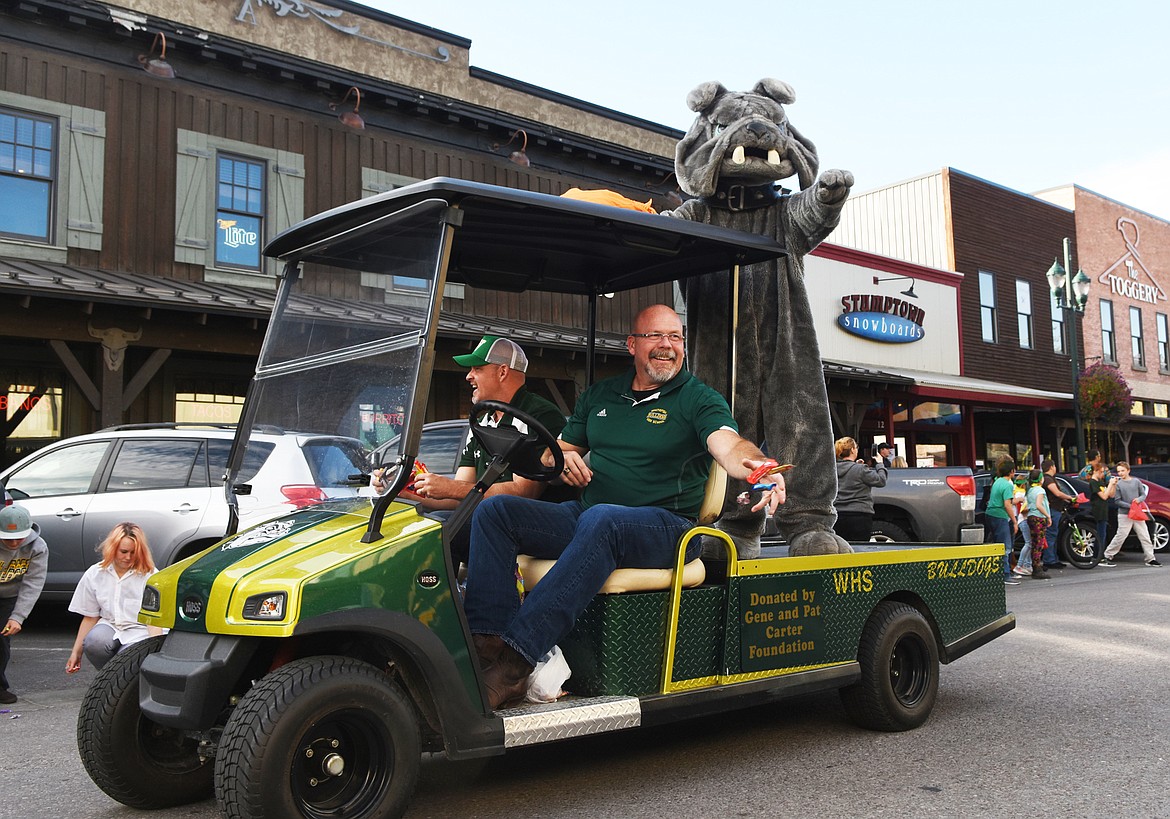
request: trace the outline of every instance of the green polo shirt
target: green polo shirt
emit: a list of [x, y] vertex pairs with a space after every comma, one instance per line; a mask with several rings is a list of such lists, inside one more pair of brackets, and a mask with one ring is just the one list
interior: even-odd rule
[[1008, 515], [1004, 505], [1006, 500], [1010, 500], [1014, 495], [1014, 483], [1006, 477], [997, 477], [992, 486], [985, 512], [985, 516], [1002, 519], [1008, 519]]
[[567, 443], [588, 449], [593, 476], [582, 496], [583, 505], [611, 504], [660, 507], [692, 519], [696, 517], [702, 502], [711, 459], [706, 442], [710, 434], [722, 428], [738, 430], [727, 403], [720, 394], [684, 370], [650, 396], [636, 401], [631, 387], [633, 372], [599, 382], [585, 391], [560, 436]]
[[[530, 415], [543, 425], [555, 439], [565, 425], [565, 417], [559, 408], [549, 401], [528, 391], [526, 387], [522, 386], [513, 396], [509, 404]], [[476, 477], [483, 475], [491, 459], [479, 442], [474, 436], [470, 436], [461, 454], [458, 467], [474, 466]], [[510, 424], [523, 432], [528, 432], [527, 426], [517, 419], [505, 414], [500, 422]], [[494, 414], [489, 414], [478, 423], [495, 426]], [[512, 480], [513, 476], [510, 470], [503, 474], [499, 480], [503, 482]]]

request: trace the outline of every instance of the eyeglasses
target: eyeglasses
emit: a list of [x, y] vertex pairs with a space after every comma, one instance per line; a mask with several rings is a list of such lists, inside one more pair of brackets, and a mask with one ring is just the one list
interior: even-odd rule
[[684, 342], [685, 338], [682, 334], [676, 333], [648, 332], [650, 333], [630, 333], [631, 337], [647, 339], [656, 344], [661, 342], [664, 338], [673, 344], [680, 344]]

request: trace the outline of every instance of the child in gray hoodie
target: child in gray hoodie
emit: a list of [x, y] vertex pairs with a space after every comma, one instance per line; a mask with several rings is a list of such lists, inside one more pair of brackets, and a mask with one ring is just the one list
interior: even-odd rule
[[16, 702], [17, 696], [9, 690], [6, 669], [11, 655], [10, 638], [21, 631], [24, 621], [31, 612], [42, 591], [47, 574], [48, 548], [39, 533], [39, 526], [32, 522], [27, 511], [20, 506], [12, 505], [0, 509], [0, 703], [8, 704]]

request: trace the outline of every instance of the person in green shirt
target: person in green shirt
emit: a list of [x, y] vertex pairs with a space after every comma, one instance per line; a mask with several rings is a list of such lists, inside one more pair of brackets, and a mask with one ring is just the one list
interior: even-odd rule
[[[685, 370], [683, 325], [676, 312], [664, 304], [640, 311], [626, 342], [635, 364], [632, 372], [596, 383], [580, 397], [558, 443], [564, 455], [564, 482], [583, 490], [581, 499], [557, 504], [504, 495], [486, 498], [473, 515], [465, 610], [482, 669], [491, 709], [522, 697], [533, 666], [564, 637], [611, 573], [618, 567], [672, 568], [680, 537], [695, 523], [712, 457], [734, 478], [743, 479], [768, 461], [759, 448], [739, 435], [728, 405], [721, 395]], [[557, 562], [520, 605], [512, 580], [518, 552]], [[786, 499], [783, 478], [775, 474], [753, 509], [773, 511]], [[687, 550], [688, 561], [700, 555], [700, 538], [692, 538]]]
[[[566, 423], [564, 415], [555, 404], [530, 392], [525, 385], [529, 361], [521, 346], [508, 339], [486, 334], [471, 353], [452, 357], [458, 365], [469, 368], [466, 378], [472, 388], [472, 403], [493, 399], [507, 403], [532, 416], [554, 436], [558, 435]], [[414, 479], [413, 492], [402, 491], [404, 497], [416, 496], [424, 510], [444, 512], [452, 510], [474, 487], [476, 482], [486, 469], [491, 458], [473, 436], [468, 437], [453, 478], [430, 472], [421, 472]], [[565, 488], [542, 482], [529, 480], [506, 471], [486, 492], [486, 496], [511, 495], [529, 498], [550, 497], [560, 500]], [[469, 526], [456, 534], [451, 545], [454, 566], [467, 562], [470, 536]], [[527, 433], [525, 423], [507, 413], [493, 412], [471, 421], [486, 426], [509, 424]]]
[[1018, 525], [1015, 518], [1014, 499], [1015, 486], [1012, 479], [1015, 471], [1015, 463], [1013, 459], [1005, 457], [998, 462], [996, 468], [996, 478], [991, 488], [985, 512], [985, 534], [988, 541], [993, 543], [1000, 542], [1004, 544], [1004, 555], [1003, 559], [1004, 581], [1006, 585], [1019, 585], [1019, 581], [1012, 576], [1010, 561], [1014, 537]]

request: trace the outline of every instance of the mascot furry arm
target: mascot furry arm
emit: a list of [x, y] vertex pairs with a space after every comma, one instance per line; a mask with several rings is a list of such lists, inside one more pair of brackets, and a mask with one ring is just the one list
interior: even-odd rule
[[[829, 170], [819, 177], [816, 147], [791, 125], [782, 106], [796, 100], [792, 87], [778, 80], [763, 79], [749, 92], [730, 92], [717, 82], [702, 83], [687, 96], [687, 104], [698, 116], [676, 150], [675, 169], [682, 190], [693, 197], [668, 215], [764, 235], [783, 241], [790, 255], [779, 260], [744, 267], [741, 272], [734, 407], [741, 436], [765, 444], [771, 457], [796, 464], [788, 483], [788, 499], [775, 518], [793, 556], [851, 551], [847, 543], [833, 534], [836, 476], [832, 429], [819, 349], [804, 280], [803, 258], [833, 230], [854, 180], [849, 171]], [[730, 396], [727, 341], [728, 290], [727, 273], [691, 279], [687, 285], [690, 366], [700, 378]], [[745, 487], [730, 481], [721, 526], [735, 541], [742, 559], [757, 556], [765, 518], [732, 500]], [[796, 174], [802, 191], [794, 195], [781, 195], [775, 183]]]

